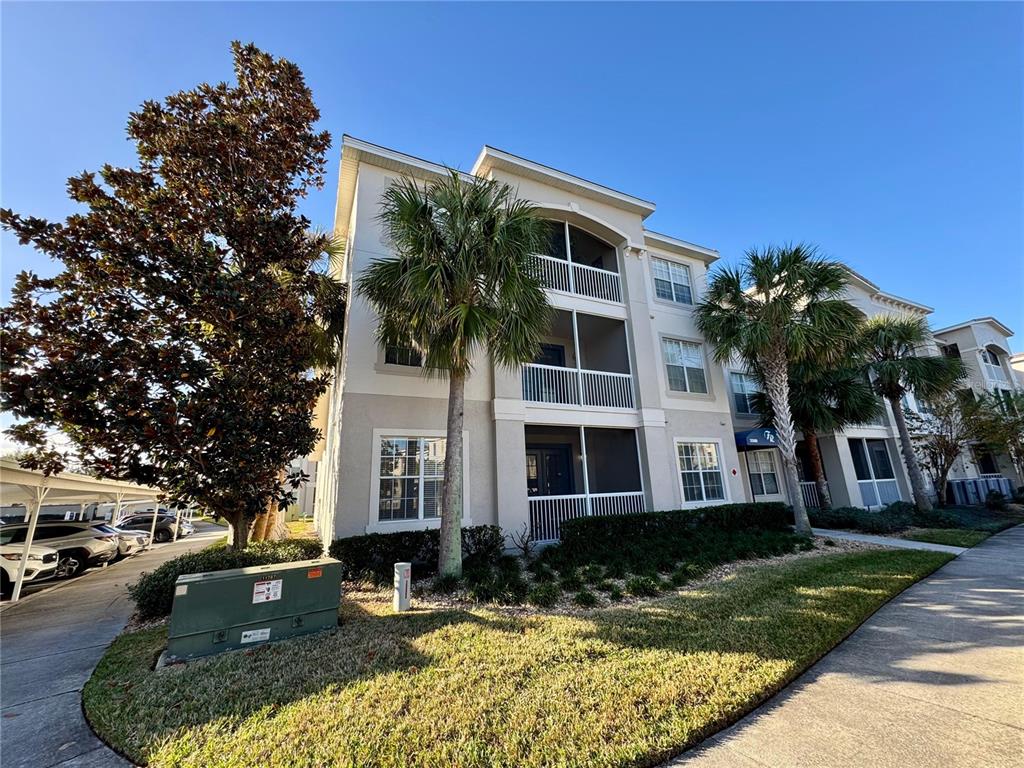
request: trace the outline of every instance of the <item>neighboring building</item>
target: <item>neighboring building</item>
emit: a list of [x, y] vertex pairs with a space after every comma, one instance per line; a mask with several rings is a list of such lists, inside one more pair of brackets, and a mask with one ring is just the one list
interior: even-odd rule
[[[989, 394], [1004, 400], [1009, 408], [1009, 398], [1012, 393], [1024, 391], [1024, 375], [1013, 366], [1024, 359], [1024, 355], [1013, 355], [1010, 350], [1009, 338], [1013, 336], [1013, 331], [993, 317], [981, 317], [934, 331], [934, 336], [943, 353], [961, 359], [969, 372], [966, 386], [975, 396]], [[981, 446], [973, 446], [963, 456], [954, 471], [954, 478], [993, 478], [1001, 476], [1009, 478], [1014, 488], [1024, 485], [1024, 478], [1019, 477], [1008, 457]]]
[[[912, 497], [908, 476], [899, 445], [899, 439], [890, 407], [882, 400], [882, 415], [873, 422], [850, 427], [842, 432], [818, 435], [818, 443], [829, 492], [834, 506], [851, 506], [877, 508], [899, 500], [909, 501]], [[739, 361], [733, 361], [727, 368], [738, 441], [743, 457], [741, 465], [749, 497], [757, 501], [788, 500], [778, 451], [770, 448], [771, 434], [757, 428], [759, 417], [753, 407], [754, 382]], [[849, 269], [850, 277], [845, 299], [867, 318], [883, 315], [910, 315], [925, 317], [932, 311], [930, 307], [887, 293], [863, 276]], [[802, 497], [806, 507], [818, 507], [820, 502], [805, 442], [801, 437], [797, 446], [798, 472]]]
[[[467, 385], [465, 415], [465, 524], [497, 524], [510, 533], [529, 528], [538, 540], [556, 538], [561, 520], [587, 512], [602, 513], [676, 508], [747, 499], [741, 478], [730, 413], [730, 394], [720, 366], [714, 365], [691, 315], [717, 252], [644, 228], [655, 204], [486, 146], [471, 173], [511, 183], [551, 221], [551, 244], [541, 260], [556, 315], [537, 360], [520, 371], [496, 370], [487, 358], [477, 359]], [[367, 304], [355, 294], [349, 304], [344, 347], [331, 396], [316, 496], [317, 525], [324, 538], [437, 526], [443, 464], [447, 383], [423, 377], [414, 350], [379, 349], [374, 339], [375, 318]], [[372, 260], [389, 255], [377, 218], [379, 197], [391, 181], [403, 174], [425, 180], [447, 172], [444, 167], [347, 137], [343, 143], [335, 232], [347, 245], [342, 277], [351, 284]]]

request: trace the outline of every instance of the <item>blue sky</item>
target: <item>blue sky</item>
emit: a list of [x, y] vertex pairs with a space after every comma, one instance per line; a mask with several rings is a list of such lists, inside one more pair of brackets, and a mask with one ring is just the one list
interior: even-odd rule
[[[74, 210], [63, 195], [66, 177], [105, 163], [131, 164], [134, 152], [122, 133], [128, 113], [146, 98], [158, 98], [201, 81], [230, 78], [229, 40], [251, 41], [302, 66], [336, 146], [342, 132], [440, 162], [468, 169], [484, 142], [658, 203], [650, 228], [715, 248], [731, 263], [749, 246], [791, 240], [811, 240], [890, 292], [933, 306], [934, 327], [991, 314], [1024, 335], [1024, 4], [485, 4], [70, 4], [5, 2], [2, 7], [2, 162], [0, 202], [20, 212], [59, 218]], [[14, 273], [26, 267], [52, 273], [53, 265], [4, 234], [1, 297], [6, 301]], [[331, 153], [327, 186], [308, 200], [304, 212], [321, 228], [331, 227], [338, 167], [337, 145]]]

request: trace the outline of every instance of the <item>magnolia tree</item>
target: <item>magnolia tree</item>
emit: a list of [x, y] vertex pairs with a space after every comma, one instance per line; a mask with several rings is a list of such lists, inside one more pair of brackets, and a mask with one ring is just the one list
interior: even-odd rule
[[319, 114], [299, 68], [250, 46], [233, 45], [236, 84], [203, 85], [144, 105], [129, 118], [127, 132], [139, 155], [137, 168], [103, 167], [99, 174], [86, 173], [68, 180], [68, 196], [85, 209], [59, 223], [2, 210], [0, 224], [59, 264], [57, 276], [45, 279], [27, 271], [17, 276], [10, 305], [3, 308], [3, 408], [19, 418], [9, 434], [31, 449], [22, 464], [52, 472], [63, 468], [62, 454], [47, 447], [47, 431], [56, 427], [70, 438], [85, 468], [99, 476], [159, 486], [170, 503], [201, 505], [232, 524], [234, 546], [245, 546], [250, 522], [272, 503], [286, 504], [298, 479], [283, 472], [294, 458], [309, 453], [318, 438], [310, 413], [329, 380], [311, 373], [340, 333], [344, 292], [321, 268], [331, 245], [325, 236], [309, 234], [310, 224], [295, 209], [310, 187], [321, 187], [329, 134], [313, 129]]
[[903, 412], [907, 426], [920, 467], [928, 476], [936, 493], [938, 501], [942, 505], [948, 476], [963, 453], [968, 447], [975, 433], [974, 416], [978, 408], [972, 400], [964, 398], [958, 393], [947, 392], [938, 395], [927, 401], [925, 411], [920, 413], [906, 407]]

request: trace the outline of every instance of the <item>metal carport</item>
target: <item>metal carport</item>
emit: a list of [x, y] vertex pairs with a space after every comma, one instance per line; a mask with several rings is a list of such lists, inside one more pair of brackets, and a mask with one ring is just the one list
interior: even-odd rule
[[[84, 475], [69, 473], [60, 473], [48, 476], [39, 471], [22, 468], [14, 460], [0, 459], [0, 500], [6, 505], [22, 503], [26, 505], [26, 517], [28, 527], [11, 601], [18, 601], [28, 560], [28, 555], [34, 539], [40, 508], [44, 501], [55, 503], [116, 503], [115, 517], [124, 501], [157, 499], [160, 489], [120, 481], [99, 479]], [[154, 513], [154, 527], [157, 517]]]

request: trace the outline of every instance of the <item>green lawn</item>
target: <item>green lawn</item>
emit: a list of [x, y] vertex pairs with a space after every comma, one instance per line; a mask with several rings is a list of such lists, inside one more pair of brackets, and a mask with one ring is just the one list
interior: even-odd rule
[[933, 552], [870, 550], [747, 568], [723, 582], [642, 605], [601, 609], [581, 615], [513, 615], [490, 609], [392, 614], [384, 603], [345, 603], [338, 632], [224, 655], [155, 673], [150, 668], [166, 641], [163, 627], [123, 635], [110, 647], [84, 691], [84, 706], [94, 729], [134, 760], [156, 766], [627, 766], [654, 766], [748, 712], [825, 653], [888, 599], [950, 559]]
[[954, 528], [950, 529], [943, 529], [913, 528], [901, 534], [899, 538], [967, 548], [975, 546], [989, 537], [992, 533], [985, 531]]

